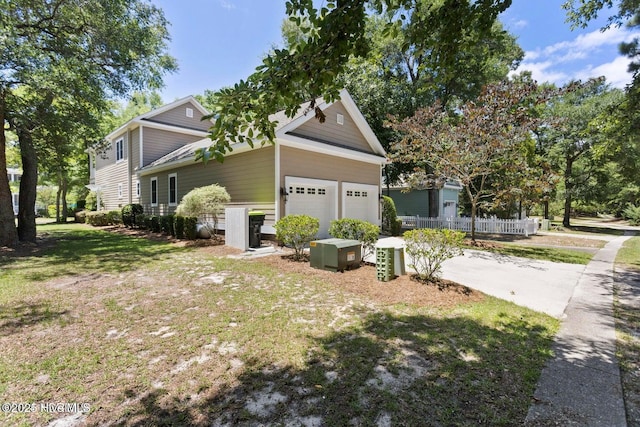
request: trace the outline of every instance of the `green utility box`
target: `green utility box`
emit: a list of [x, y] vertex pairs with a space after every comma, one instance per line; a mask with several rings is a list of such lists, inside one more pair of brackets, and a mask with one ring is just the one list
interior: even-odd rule
[[361, 243], [356, 240], [350, 240], [333, 238], [314, 241], [310, 242], [310, 265], [314, 268], [336, 272], [358, 268], [361, 261]]
[[391, 280], [395, 278], [394, 265], [395, 261], [394, 256], [395, 251], [393, 247], [376, 247], [376, 268], [377, 280], [386, 282]]

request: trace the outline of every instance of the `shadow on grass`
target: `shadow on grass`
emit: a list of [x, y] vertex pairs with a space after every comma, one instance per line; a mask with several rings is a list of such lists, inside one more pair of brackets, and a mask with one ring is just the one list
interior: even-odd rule
[[15, 306], [0, 305], [0, 336], [7, 336], [21, 332], [23, 328], [33, 326], [40, 323], [47, 322], [64, 316], [69, 312], [66, 310], [59, 311], [53, 310], [47, 304], [25, 304]]
[[246, 360], [243, 372], [234, 380], [193, 401], [169, 396], [161, 389], [143, 393], [138, 411], [129, 412], [127, 420], [120, 420], [119, 425], [232, 425], [236, 426], [289, 425], [337, 426], [344, 425], [519, 425], [524, 421], [539, 374], [550, 353], [552, 334], [547, 328], [524, 317], [515, 318], [499, 313], [497, 324], [489, 326], [467, 317], [439, 318], [423, 315], [392, 315], [388, 313], [362, 314], [366, 320], [361, 327], [353, 327], [316, 339], [303, 368], [299, 369], [263, 360]]
[[8, 257], [0, 260], [0, 267], [9, 270], [17, 270], [24, 279], [34, 281], [43, 281], [62, 276], [91, 272], [117, 273], [131, 270], [155, 260], [168, 253], [188, 250], [189, 249], [175, 247], [166, 242], [153, 241], [142, 237], [133, 237], [92, 229], [73, 230], [65, 229], [58, 231], [54, 230], [43, 235], [41, 245], [43, 249], [37, 253], [21, 257]]
[[509, 246], [505, 245], [498, 248], [483, 249], [486, 252], [490, 252], [502, 255], [512, 256], [537, 260], [543, 260], [555, 262], [587, 265], [593, 256], [593, 253], [580, 250], [540, 247]]

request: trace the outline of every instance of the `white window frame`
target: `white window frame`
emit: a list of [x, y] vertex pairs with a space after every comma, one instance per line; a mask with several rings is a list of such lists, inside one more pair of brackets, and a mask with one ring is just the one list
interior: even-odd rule
[[[157, 177], [154, 177], [150, 178], [150, 202], [151, 206], [158, 206], [158, 196], [159, 190], [158, 185], [158, 181]], [[154, 200], [154, 191], [153, 189], [154, 185], [154, 181], [155, 183], [155, 203]]]
[[187, 107], [186, 110], [186, 117], [189, 118], [193, 118], [194, 112], [192, 108]]
[[136, 187], [135, 193], [137, 198], [141, 197], [140, 196], [140, 191], [141, 187], [140, 182], [138, 179], [136, 182], [135, 180], [135, 189]]
[[116, 163], [118, 163], [124, 161], [124, 138], [118, 138], [120, 139], [116, 140], [114, 144], [115, 152]]
[[[168, 199], [168, 205], [171, 206], [177, 206], [178, 194], [177, 188], [178, 190], [177, 181], [177, 173], [172, 173], [170, 174], [169, 174], [167, 179], [168, 187], [168, 191], [167, 195]], [[174, 199], [172, 202], [171, 197], [172, 190], [171, 187], [171, 179], [174, 178], [174, 186], [175, 184], [174, 193]]]
[[123, 198], [123, 185], [122, 183], [118, 183], [118, 198], [121, 199]]

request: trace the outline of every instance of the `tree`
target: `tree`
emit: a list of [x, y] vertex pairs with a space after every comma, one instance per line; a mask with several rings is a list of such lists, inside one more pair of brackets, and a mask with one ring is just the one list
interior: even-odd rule
[[[38, 172], [38, 141], [34, 138], [41, 127], [39, 116], [48, 114], [58, 99], [74, 100], [79, 108], [88, 102], [99, 112], [108, 109], [107, 98], [126, 95], [130, 90], [161, 86], [164, 73], [176, 68], [175, 61], [166, 53], [168, 37], [166, 21], [160, 9], [141, 0], [55, 0], [44, 2], [29, 0], [0, 0], [0, 30], [4, 36], [0, 39], [0, 66], [3, 72], [0, 78], [0, 123], [8, 122], [18, 135], [22, 157], [23, 177], [20, 192], [20, 207], [18, 232], [14, 229], [13, 214], [9, 220], [10, 198], [5, 178], [0, 177], [0, 244], [14, 245], [18, 234], [21, 240], [35, 241], [35, 216], [33, 211]], [[0, 168], [6, 165], [4, 132], [0, 139]]]
[[[511, 0], [385, 0], [328, 2], [325, 7], [316, 10], [312, 0], [289, 0], [286, 5], [286, 13], [307, 37], [292, 38], [293, 44], [286, 48], [273, 50], [251, 76], [230, 88], [224, 88], [217, 92], [212, 114], [216, 121], [210, 132], [212, 147], [198, 154], [205, 160], [212, 158], [222, 162], [225, 154], [233, 149], [232, 145], [245, 142], [251, 146], [257, 141], [263, 144], [275, 139], [275, 125], [268, 118], [277, 109], [283, 109], [290, 118], [298, 111], [300, 105], [311, 98], [310, 109], [319, 121], [324, 121], [324, 115], [314, 102], [321, 96], [328, 102], [338, 98], [341, 86], [336, 77], [344, 71], [347, 62], [351, 56], [365, 56], [369, 50], [366, 35], [366, 17], [367, 5], [378, 14], [384, 13], [390, 20], [387, 29], [396, 33], [403, 22], [415, 22], [416, 27], [428, 28], [438, 42], [429, 54], [437, 68], [452, 69], [458, 59], [456, 55], [463, 47], [476, 41], [464, 38], [466, 28], [476, 28], [479, 35], [490, 31], [498, 15], [510, 5]], [[404, 41], [409, 45], [418, 43], [421, 35], [410, 33]]]
[[[392, 121], [391, 126], [404, 136], [394, 147], [393, 160], [414, 162], [416, 166], [413, 177], [409, 183], [412, 188], [419, 188], [425, 181], [454, 179], [462, 184], [471, 203], [471, 239], [475, 241], [475, 220], [478, 206], [484, 200], [495, 195], [497, 189], [508, 189], [513, 185], [514, 177], [526, 170], [526, 158], [521, 145], [529, 139], [531, 131], [538, 121], [531, 110], [538, 104], [546, 100], [547, 94], [538, 91], [535, 83], [505, 81], [498, 84], [487, 85], [477, 100], [464, 103], [451, 113], [437, 103], [430, 107], [419, 109], [414, 116], [401, 121]], [[508, 177], [499, 188], [497, 181], [491, 188], [487, 185], [489, 178], [499, 173]]]
[[559, 95], [549, 104], [545, 114], [548, 119], [553, 121], [553, 125], [547, 127], [541, 134], [544, 143], [549, 146], [548, 151], [550, 162], [562, 178], [564, 190], [564, 208], [563, 225], [569, 228], [573, 202], [580, 198], [585, 199], [590, 195], [587, 191], [599, 168], [604, 165], [607, 155], [605, 145], [607, 138], [603, 131], [601, 119], [608, 113], [610, 107], [620, 102], [620, 93], [609, 89], [603, 77], [583, 82], [574, 82], [567, 84], [571, 89]]

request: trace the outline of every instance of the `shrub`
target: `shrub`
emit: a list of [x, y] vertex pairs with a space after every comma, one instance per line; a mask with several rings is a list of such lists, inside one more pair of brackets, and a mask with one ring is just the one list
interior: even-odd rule
[[178, 239], [184, 239], [184, 237], [185, 217], [181, 215], [175, 215], [174, 218], [174, 223], [175, 237]]
[[184, 222], [184, 231], [185, 237], [189, 240], [195, 240], [197, 237], [197, 225], [198, 219], [195, 217], [185, 217]]
[[147, 229], [153, 232], [157, 233], [162, 231], [161, 225], [160, 222], [160, 217], [156, 215], [150, 215], [146, 217], [145, 221], [145, 225]]
[[76, 223], [86, 223], [86, 219], [87, 213], [90, 211], [83, 210], [75, 213], [74, 218]]
[[87, 211], [85, 217], [86, 223], [87, 223], [93, 226], [100, 226], [115, 225], [120, 224], [120, 211]]
[[217, 229], [218, 215], [222, 212], [224, 205], [230, 201], [230, 197], [225, 188], [215, 184], [196, 188], [185, 195], [182, 199], [176, 210], [177, 215], [203, 218], [204, 217], [212, 217], [212, 222], [210, 226], [208, 221], [202, 221], [203, 225], [208, 228], [211, 235], [217, 234]]
[[640, 206], [635, 206], [631, 204], [628, 204], [626, 208], [623, 211], [623, 217], [628, 220], [631, 225], [640, 225]]
[[394, 201], [388, 196], [382, 196], [383, 201], [382, 214], [382, 231], [387, 234], [391, 234], [392, 236], [396, 236], [400, 235], [402, 222], [397, 217], [397, 213]]
[[376, 225], [363, 220], [347, 218], [340, 219], [332, 221], [329, 230], [329, 234], [336, 238], [356, 240], [360, 241], [363, 247], [362, 259], [374, 253], [374, 246], [378, 239], [380, 228]]
[[442, 263], [446, 260], [455, 256], [462, 255], [462, 245], [465, 234], [461, 232], [445, 229], [440, 230], [432, 229], [417, 229], [406, 231], [403, 235], [406, 245], [406, 252], [409, 257], [410, 262], [409, 266], [414, 269], [419, 277], [424, 280], [429, 281], [439, 278], [441, 270]]
[[170, 214], [171, 215], [164, 215], [159, 217], [160, 223], [161, 231], [168, 235], [174, 235], [174, 228], [173, 226], [174, 216]]
[[291, 247], [295, 250], [294, 259], [299, 261], [304, 259], [303, 252], [306, 245], [311, 241], [315, 239], [319, 229], [319, 219], [306, 215], [287, 215], [279, 220], [273, 225], [276, 230], [276, 238], [286, 246]]
[[130, 228], [141, 225], [136, 220], [136, 216], [143, 214], [144, 210], [141, 204], [126, 204], [122, 209], [122, 220], [124, 225]]

